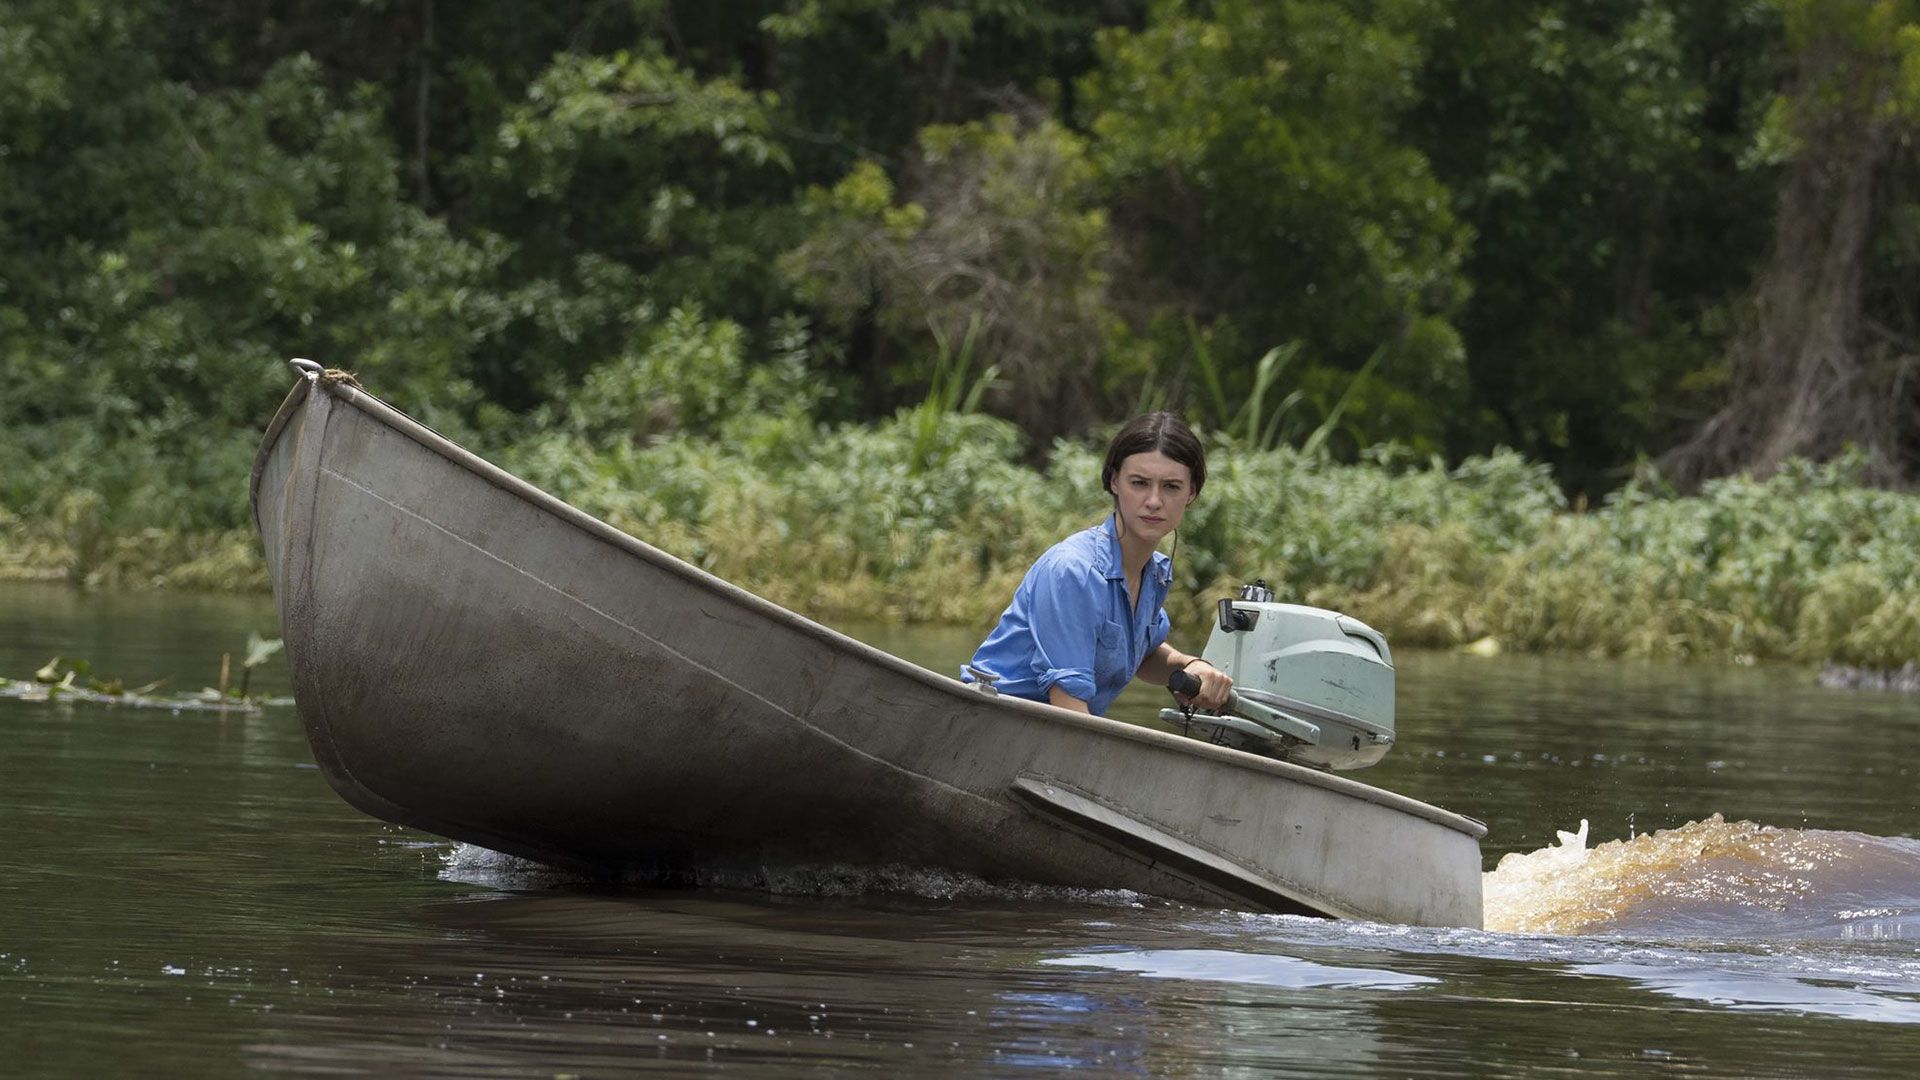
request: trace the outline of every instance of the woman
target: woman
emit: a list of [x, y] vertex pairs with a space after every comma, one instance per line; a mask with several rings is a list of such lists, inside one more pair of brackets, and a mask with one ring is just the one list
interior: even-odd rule
[[1176, 669], [1184, 668], [1201, 680], [1193, 704], [1214, 710], [1224, 704], [1232, 679], [1199, 658], [1179, 652], [1166, 643], [1170, 622], [1163, 608], [1171, 579], [1171, 559], [1155, 550], [1162, 539], [1173, 533], [1205, 482], [1204, 449], [1185, 423], [1169, 412], [1153, 412], [1128, 421], [1110, 444], [1103, 463], [1102, 484], [1115, 501], [1112, 514], [1102, 523], [1063, 540], [1045, 552], [1027, 573], [995, 628], [979, 648], [962, 679], [971, 682], [983, 671], [999, 692], [1100, 716], [1134, 676], [1162, 686]]

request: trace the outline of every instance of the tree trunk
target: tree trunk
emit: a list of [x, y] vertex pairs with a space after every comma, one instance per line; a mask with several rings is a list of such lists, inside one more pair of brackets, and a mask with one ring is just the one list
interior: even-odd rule
[[421, 33], [416, 50], [417, 77], [415, 86], [413, 167], [417, 203], [423, 209], [432, 209], [431, 173], [429, 160], [430, 124], [430, 101], [434, 44], [434, 0], [421, 0]]
[[[1731, 383], [1726, 404], [1664, 462], [1671, 476], [1687, 488], [1713, 476], [1742, 471], [1767, 474], [1792, 457], [1829, 458], [1851, 445], [1865, 453], [1874, 481], [1887, 482], [1899, 479], [1897, 400], [1876, 390], [1861, 349], [1863, 280], [1876, 204], [1876, 180], [1890, 146], [1892, 121], [1881, 93], [1855, 85], [1840, 95], [1821, 94], [1839, 82], [1873, 78], [1873, 74], [1846, 75], [1849, 55], [1828, 55], [1810, 60], [1826, 69], [1803, 74], [1800, 100], [1804, 111], [1820, 110], [1800, 123], [1801, 146], [1789, 165], [1780, 199], [1772, 254], [1757, 280], [1749, 325], [1731, 345]], [[1817, 96], [1825, 98], [1825, 108], [1810, 104]]]

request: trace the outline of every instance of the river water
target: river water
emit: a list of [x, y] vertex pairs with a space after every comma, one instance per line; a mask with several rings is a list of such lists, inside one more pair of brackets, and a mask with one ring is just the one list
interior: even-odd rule
[[[535, 1076], [669, 1073], [1035, 1075], [1623, 1076], [1920, 1076], [1920, 698], [1820, 690], [1802, 670], [1400, 654], [1399, 745], [1365, 780], [1487, 820], [1487, 931], [1431, 930], [1198, 909], [1133, 895], [999, 888], [937, 872], [790, 882], [793, 893], [604, 890], [361, 816], [326, 788], [290, 708], [231, 715], [0, 699], [0, 1076], [315, 1074]], [[55, 654], [89, 658], [97, 673], [189, 691], [217, 680], [220, 656], [276, 624], [266, 599], [83, 595], [55, 586], [0, 585], [0, 676], [22, 679]], [[970, 651], [972, 634], [849, 628], [859, 636], [944, 672]], [[1137, 687], [1114, 714], [1148, 723], [1161, 701]], [[255, 675], [255, 688], [285, 692], [286, 670], [277, 661]]]

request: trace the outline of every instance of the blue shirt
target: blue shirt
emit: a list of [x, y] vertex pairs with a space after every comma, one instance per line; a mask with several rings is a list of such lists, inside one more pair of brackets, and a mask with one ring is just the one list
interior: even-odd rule
[[[1088, 704], [1091, 713], [1101, 716], [1130, 680], [1145, 657], [1167, 639], [1170, 621], [1163, 608], [1172, 577], [1169, 557], [1155, 551], [1143, 575], [1138, 608], [1130, 603], [1119, 541], [1110, 515], [1103, 523], [1066, 538], [1045, 552], [1028, 571], [994, 630], [977, 650], [970, 664], [999, 676], [995, 688], [1003, 694], [1045, 702], [1053, 685]], [[963, 671], [962, 681], [976, 681]]]

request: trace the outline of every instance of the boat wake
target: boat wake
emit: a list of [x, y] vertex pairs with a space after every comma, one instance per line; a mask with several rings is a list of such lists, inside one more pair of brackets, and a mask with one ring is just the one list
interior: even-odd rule
[[[833, 864], [776, 865], [707, 865], [694, 870], [630, 871], [618, 883], [629, 888], [667, 885], [755, 891], [790, 897], [837, 898], [877, 895], [903, 896], [935, 900], [1023, 901], [1116, 907], [1134, 907], [1166, 903], [1130, 890], [1069, 888], [1017, 882], [992, 882], [969, 874], [938, 868], [898, 865], [868, 867]], [[441, 880], [512, 890], [538, 890], [606, 884], [601, 880], [469, 844], [457, 844], [446, 856]]]
[[1675, 828], [1587, 847], [1587, 822], [1576, 832], [1559, 832], [1560, 843], [1530, 853], [1506, 855], [1483, 879], [1486, 929], [1531, 934], [1599, 934], [1672, 938], [1775, 938], [1920, 939], [1920, 841], [1835, 831], [1775, 828], [1745, 821], [1727, 822], [1719, 814]]
[[[1835, 831], [1775, 828], [1746, 821], [1730, 822], [1717, 815], [1681, 826], [1589, 847], [1586, 821], [1577, 832], [1559, 832], [1559, 843], [1528, 853], [1508, 854], [1483, 879], [1485, 929], [1497, 933], [1570, 936], [1597, 935], [1663, 940], [1789, 939], [1920, 940], [1920, 841]], [[789, 897], [905, 896], [933, 900], [1021, 901], [1134, 907], [1164, 903], [1128, 890], [1093, 890], [991, 881], [951, 870], [917, 866], [787, 865], [738, 864], [627, 874], [619, 884], [630, 887], [687, 886], [754, 891]], [[446, 855], [442, 880], [509, 890], [537, 890], [604, 885], [608, 882], [468, 844], [458, 844]]]

